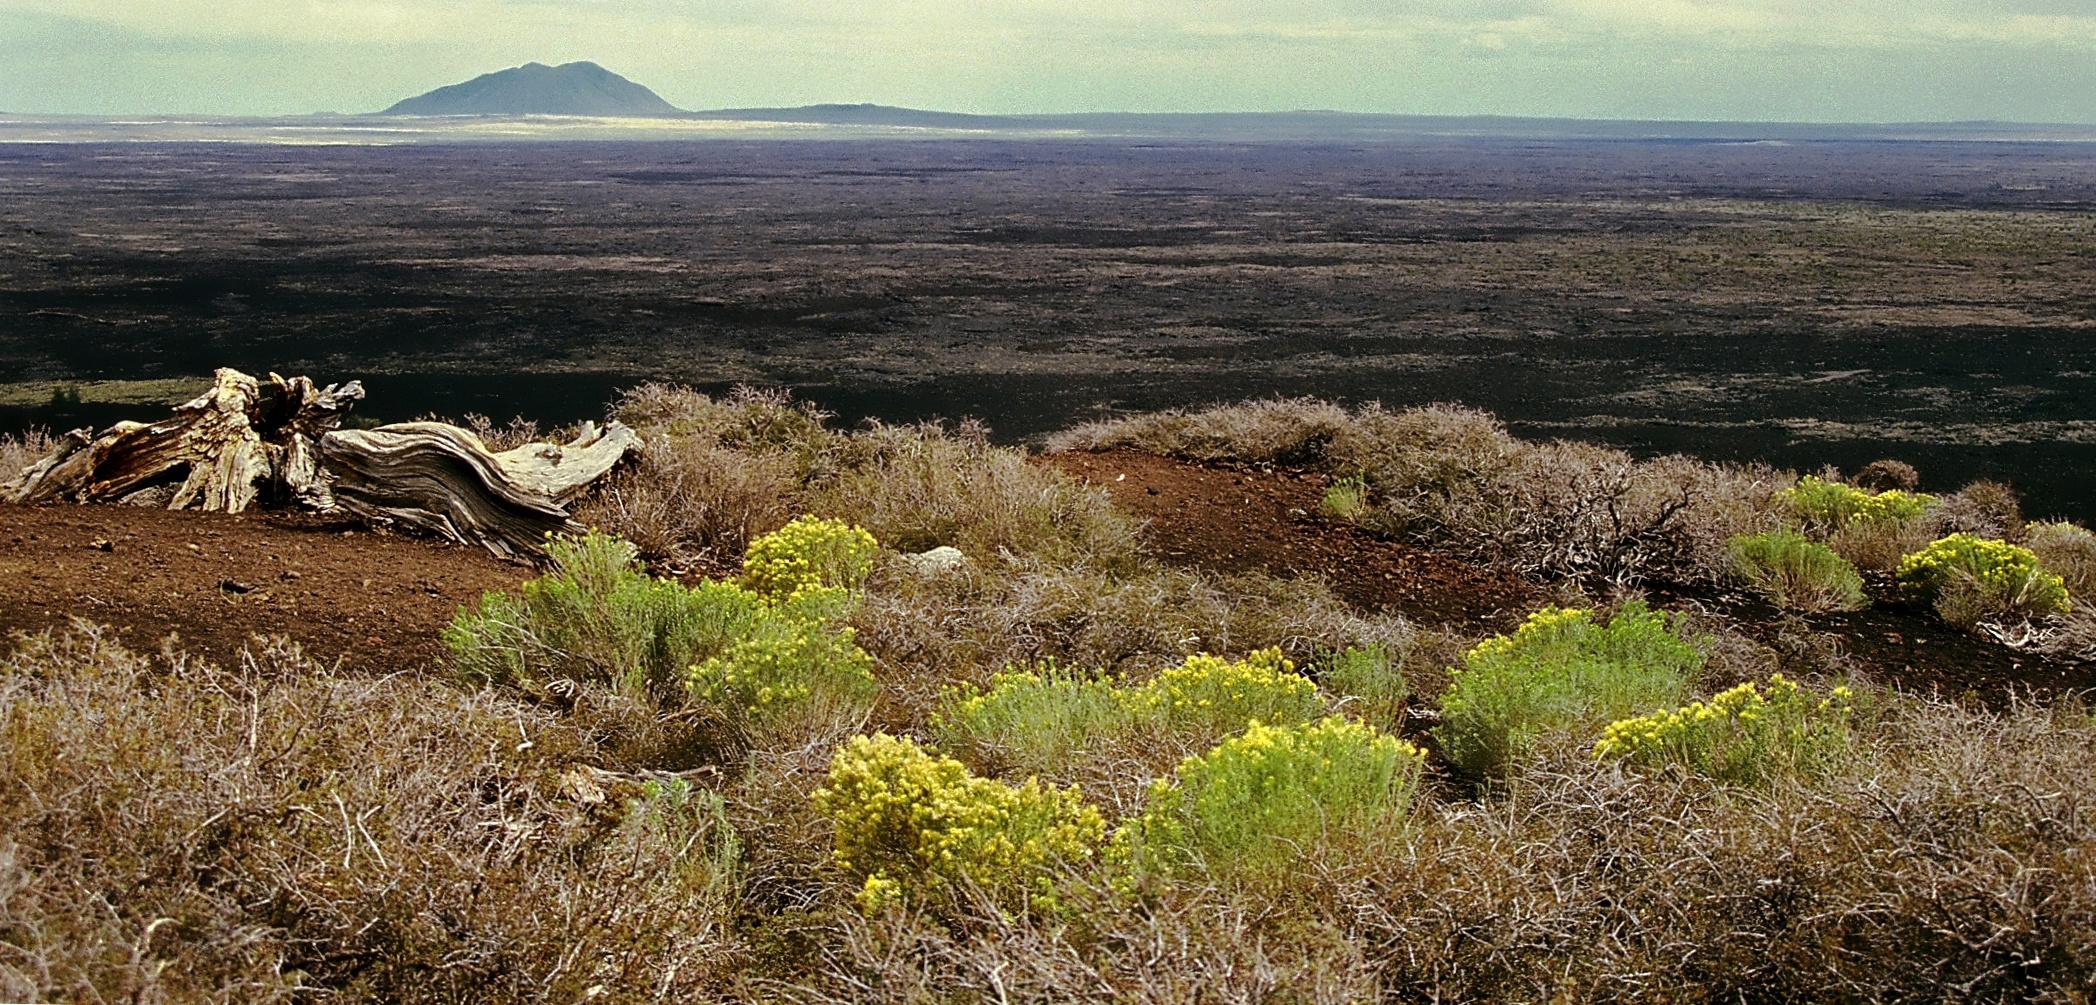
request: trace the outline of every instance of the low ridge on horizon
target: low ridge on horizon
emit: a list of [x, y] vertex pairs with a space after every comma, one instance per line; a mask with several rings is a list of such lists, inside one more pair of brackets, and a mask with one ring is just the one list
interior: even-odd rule
[[615, 117], [675, 117], [687, 114], [661, 98], [652, 90], [590, 61], [575, 61], [552, 67], [538, 62], [484, 74], [462, 83], [444, 86], [393, 104], [381, 115], [523, 115], [540, 114]]
[[1085, 112], [996, 114], [945, 111], [863, 102], [686, 110], [670, 104], [651, 89], [587, 60], [551, 66], [536, 62], [488, 73], [397, 102], [380, 115], [455, 116], [552, 115], [787, 123], [810, 125], [982, 131], [1070, 130], [1113, 134], [1206, 135], [1212, 133], [1279, 139], [1326, 134], [1370, 137], [1408, 135], [1539, 136], [1592, 139], [1812, 140], [1817, 139], [2096, 139], [2089, 128], [2035, 123], [1987, 122], [1843, 123], [1552, 118], [1488, 114], [1426, 114], [1303, 109], [1280, 111]]

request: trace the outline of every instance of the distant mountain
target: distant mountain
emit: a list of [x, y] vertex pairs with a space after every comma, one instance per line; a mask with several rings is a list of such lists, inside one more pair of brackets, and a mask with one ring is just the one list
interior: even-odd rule
[[553, 67], [535, 62], [483, 75], [462, 83], [442, 87], [397, 103], [381, 113], [389, 115], [517, 115], [540, 114], [619, 117], [677, 117], [685, 114], [647, 88], [591, 62], [572, 62]]

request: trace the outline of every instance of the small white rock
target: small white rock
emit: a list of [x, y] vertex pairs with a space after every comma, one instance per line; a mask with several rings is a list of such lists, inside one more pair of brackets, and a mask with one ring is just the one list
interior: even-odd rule
[[950, 571], [966, 563], [967, 557], [959, 550], [950, 546], [941, 546], [921, 553], [909, 554], [902, 556], [921, 574], [931, 575]]

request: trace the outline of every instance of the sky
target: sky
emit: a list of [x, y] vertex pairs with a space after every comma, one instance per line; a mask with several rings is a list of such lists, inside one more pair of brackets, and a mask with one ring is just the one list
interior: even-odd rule
[[1426, 114], [1824, 122], [2010, 121], [2096, 123], [2096, 0], [932, 0], [0, 0], [0, 111], [21, 113], [266, 115], [374, 111], [412, 94], [522, 62], [597, 61], [688, 109], [864, 102], [979, 113], [1324, 110]]

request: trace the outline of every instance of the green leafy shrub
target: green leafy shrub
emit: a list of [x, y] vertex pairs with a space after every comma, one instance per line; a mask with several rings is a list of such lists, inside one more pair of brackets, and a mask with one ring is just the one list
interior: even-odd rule
[[2059, 575], [2070, 596], [2083, 597], [2096, 593], [2096, 534], [2069, 521], [2049, 522], [2027, 525], [2025, 545], [2032, 550], [2041, 567]]
[[1236, 661], [1199, 653], [1139, 685], [1121, 687], [1100, 675], [1076, 675], [1050, 665], [998, 674], [986, 692], [951, 691], [933, 726], [942, 743], [988, 769], [1048, 774], [1075, 758], [1100, 755], [1114, 748], [1148, 748], [1155, 756], [1176, 757], [1184, 748], [1203, 749], [1257, 721], [1279, 724], [1309, 722], [1323, 711], [1315, 683], [1294, 672], [1294, 664], [1271, 647]]
[[1859, 609], [1866, 603], [1862, 580], [1853, 565], [1830, 549], [1790, 530], [1782, 530], [1734, 537], [1727, 543], [1734, 579], [1781, 607], [1813, 611], [1847, 611]]
[[802, 524], [752, 542], [754, 577], [768, 593], [714, 580], [690, 588], [637, 570], [633, 545], [598, 532], [548, 541], [549, 572], [524, 584], [518, 596], [490, 591], [473, 611], [462, 609], [443, 635], [457, 673], [545, 697], [557, 680], [606, 689], [658, 709], [681, 708], [694, 698], [714, 704], [745, 740], [769, 740], [790, 734], [815, 716], [847, 715], [866, 704], [876, 690], [869, 657], [855, 645], [853, 630], [840, 624], [853, 598], [844, 585], [863, 573], [870, 545], [862, 530]]
[[1175, 872], [1196, 864], [1215, 874], [1257, 879], [1280, 875], [1309, 848], [1370, 838], [1404, 817], [1415, 791], [1425, 757], [1419, 749], [1361, 723], [1334, 716], [1312, 724], [1273, 727], [1257, 723], [1203, 755], [1182, 761], [1173, 780], [1155, 782], [1149, 806], [1117, 831], [1110, 855], [1139, 882], [1146, 874]]
[[1469, 778], [1482, 779], [1501, 773], [1545, 731], [1594, 727], [1642, 709], [1676, 704], [1703, 661], [1697, 648], [1671, 631], [1666, 615], [1635, 601], [1624, 605], [1605, 627], [1595, 623], [1587, 610], [1549, 607], [1530, 616], [1514, 634], [1490, 637], [1465, 654], [1463, 667], [1451, 669], [1451, 682], [1441, 701], [1442, 723], [1432, 732], [1447, 762]]
[[473, 610], [461, 609], [443, 635], [455, 671], [467, 677], [543, 695], [548, 684], [557, 680], [604, 686], [634, 699], [671, 703], [679, 697], [685, 668], [716, 654], [751, 631], [766, 607], [759, 597], [730, 584], [708, 583], [689, 589], [673, 581], [655, 579], [637, 570], [633, 547], [620, 539], [592, 531], [579, 537], [556, 537], [548, 541], [549, 571], [523, 585], [518, 595], [489, 591]]
[[1348, 647], [1332, 655], [1325, 665], [1320, 679], [1324, 688], [1344, 702], [1343, 709], [1349, 714], [1381, 729], [1394, 730], [1399, 726], [1410, 695], [1409, 685], [1389, 647], [1377, 642], [1363, 647]]
[[1366, 510], [1368, 503], [1368, 488], [1365, 475], [1359, 473], [1337, 480], [1325, 490], [1319, 508], [1324, 514], [1346, 520], [1358, 519]]
[[1053, 789], [1033, 779], [1016, 786], [975, 776], [958, 760], [926, 753], [910, 739], [878, 734], [854, 737], [833, 756], [826, 783], [812, 794], [814, 805], [834, 823], [833, 862], [860, 883], [859, 904], [870, 913], [893, 899], [931, 894], [939, 883], [967, 883], [1006, 900], [1047, 894], [1055, 866], [1088, 858], [1105, 832], [1100, 812], [1084, 803], [1077, 788]]
[[1755, 784], [1778, 774], [1827, 771], [1839, 765], [1849, 748], [1850, 689], [1837, 685], [1828, 697], [1815, 699], [1780, 674], [1771, 675], [1765, 692], [1750, 681], [1720, 693], [1707, 703], [1695, 702], [1676, 710], [1620, 720], [1607, 726], [1593, 750], [1597, 759], [1620, 758], [1648, 765], [1679, 763], [1697, 773], [1728, 782]]
[[1009, 669], [994, 675], [987, 691], [948, 690], [931, 724], [942, 747], [960, 755], [981, 769], [995, 773], [1043, 774], [1079, 758], [1086, 749], [1094, 749], [1130, 732], [1135, 724], [1125, 692], [1103, 674], [1073, 672], [1047, 661], [1031, 669]]
[[821, 519], [811, 515], [801, 517], [750, 542], [742, 568], [746, 586], [773, 604], [783, 603], [800, 591], [819, 589], [853, 589], [863, 583], [879, 545], [869, 532], [838, 520]]
[[1910, 520], [1921, 516], [1939, 502], [1934, 496], [1897, 489], [1869, 493], [1839, 482], [1832, 482], [1808, 475], [1799, 479], [1795, 486], [1777, 493], [1777, 502], [1788, 508], [1794, 518], [1825, 536], [1850, 523], [1883, 523]]
[[2032, 549], [1960, 533], [1943, 538], [1902, 559], [1895, 576], [1902, 596], [1911, 601], [1928, 604], [1948, 623], [1966, 630], [1990, 616], [2031, 616], [2069, 611], [2070, 599], [2061, 577], [2041, 567]]

